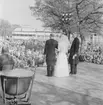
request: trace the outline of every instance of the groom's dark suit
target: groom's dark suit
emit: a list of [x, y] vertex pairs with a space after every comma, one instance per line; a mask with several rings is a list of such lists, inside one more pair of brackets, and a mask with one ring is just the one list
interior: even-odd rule
[[55, 48], [58, 48], [58, 42], [57, 41], [53, 39], [50, 39], [46, 41], [44, 52], [44, 55], [46, 55], [46, 59], [47, 69], [47, 76], [52, 76], [54, 70], [54, 66], [56, 61], [56, 57]]
[[[70, 73], [72, 74], [76, 74], [77, 72], [77, 65], [79, 61], [79, 57], [78, 53], [79, 49], [79, 40], [76, 36], [76, 39], [75, 37], [73, 41], [69, 52], [70, 52], [69, 60], [71, 71]], [[73, 57], [76, 53], [76, 56], [73, 60]]]

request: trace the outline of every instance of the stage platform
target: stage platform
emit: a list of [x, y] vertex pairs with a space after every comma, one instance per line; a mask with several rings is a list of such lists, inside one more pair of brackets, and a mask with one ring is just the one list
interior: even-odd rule
[[[31, 105], [103, 105], [103, 65], [99, 65], [90, 63], [86, 63], [82, 62], [84, 63], [79, 63], [78, 67], [78, 71], [77, 75], [71, 75], [68, 77], [59, 78], [55, 77], [47, 77], [46, 74], [46, 67], [39, 67], [37, 68], [34, 82], [32, 91], [31, 100]], [[0, 101], [0, 105], [3, 105], [2, 100], [1, 98]]]

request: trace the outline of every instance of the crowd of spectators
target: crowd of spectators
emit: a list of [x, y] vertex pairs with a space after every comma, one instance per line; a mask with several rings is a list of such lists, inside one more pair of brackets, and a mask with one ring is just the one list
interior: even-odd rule
[[98, 64], [103, 64], [103, 57], [102, 46], [98, 45], [93, 45], [90, 43], [88, 43], [86, 47], [86, 49], [82, 49], [82, 52], [80, 54], [80, 61], [84, 61]]
[[[0, 45], [0, 49], [1, 48], [4, 46], [6, 46], [9, 48], [9, 53], [13, 58], [15, 63], [14, 67], [17, 68], [31, 67], [43, 65], [45, 62], [44, 54], [43, 56], [45, 42], [38, 41], [32, 40], [27, 41], [24, 42], [24, 41], [17, 42], [13, 41], [9, 41], [6, 43], [4, 42], [2, 47], [2, 45]], [[80, 51], [80, 55], [79, 59], [80, 61], [84, 61], [98, 64], [103, 64], [103, 56], [102, 47], [98, 45], [93, 46], [91, 43], [88, 43], [85, 49], [82, 49], [81, 53]]]
[[[19, 42], [20, 43], [14, 41], [10, 42], [8, 41], [7, 43], [3, 43], [3, 46], [1, 46], [1, 49], [4, 45], [5, 46], [7, 46], [9, 50], [9, 54], [13, 57], [15, 63], [14, 67], [17, 68], [32, 67], [34, 67], [36, 64], [36, 66], [43, 65], [45, 60], [43, 54], [44, 47], [42, 46], [44, 46], [44, 42], [35, 41], [37, 42], [35, 43], [32, 41], [28, 41], [25, 43], [23, 42], [25, 41], [23, 41]], [[32, 47], [31, 49], [31, 45], [32, 43]]]

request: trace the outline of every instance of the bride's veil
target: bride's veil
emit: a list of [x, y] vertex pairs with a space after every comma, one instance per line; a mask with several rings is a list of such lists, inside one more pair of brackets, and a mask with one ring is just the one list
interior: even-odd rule
[[68, 49], [70, 48], [70, 41], [69, 41], [67, 36], [65, 35], [61, 35], [60, 39], [58, 40], [58, 44], [61, 45], [61, 44]]
[[69, 41], [67, 36], [65, 35], [61, 35], [61, 36], [58, 42], [60, 43], [63, 42], [68, 45], [70, 45], [70, 41]]

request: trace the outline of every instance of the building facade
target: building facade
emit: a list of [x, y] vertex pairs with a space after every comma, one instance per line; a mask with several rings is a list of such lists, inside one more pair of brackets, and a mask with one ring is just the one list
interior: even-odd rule
[[45, 41], [45, 40], [49, 39], [50, 34], [54, 34], [55, 39], [59, 39], [58, 38], [60, 35], [60, 33], [56, 32], [47, 31], [43, 30], [45, 31], [39, 31], [32, 29], [28, 28], [30, 29], [26, 28], [16, 28], [12, 33], [12, 39], [26, 40], [32, 39]]

